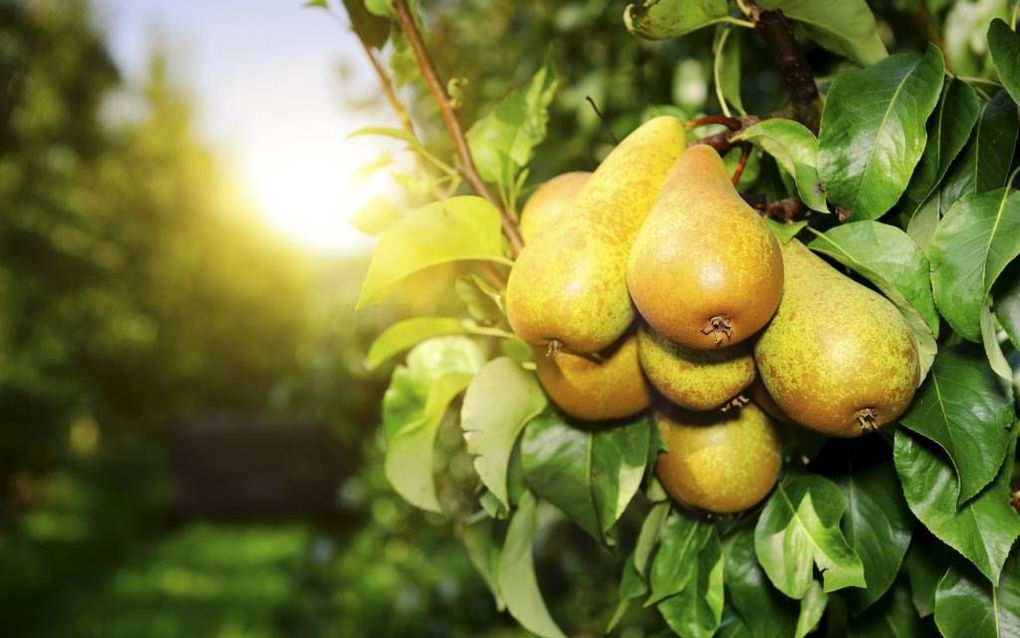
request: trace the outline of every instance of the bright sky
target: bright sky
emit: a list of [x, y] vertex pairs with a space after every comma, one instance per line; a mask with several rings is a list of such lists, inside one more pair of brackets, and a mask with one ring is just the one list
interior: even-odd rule
[[371, 242], [346, 223], [370, 189], [382, 188], [378, 183], [354, 184], [351, 175], [358, 167], [375, 159], [386, 145], [370, 138], [344, 139], [352, 131], [367, 124], [393, 126], [396, 122], [389, 112], [357, 113], [344, 108], [338, 65], [353, 70], [359, 97], [376, 90], [375, 79], [353, 34], [320, 10], [302, 9], [300, 0], [95, 0], [115, 58], [128, 80], [141, 79], [154, 37], [161, 38], [180, 59], [172, 59], [173, 70], [193, 94], [203, 138], [223, 157], [238, 183], [275, 228], [308, 250], [328, 254], [364, 251]]

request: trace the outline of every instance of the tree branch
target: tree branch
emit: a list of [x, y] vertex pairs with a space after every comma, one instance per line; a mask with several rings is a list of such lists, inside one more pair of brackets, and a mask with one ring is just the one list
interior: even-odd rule
[[518, 228], [498, 199], [494, 196], [478, 173], [465, 136], [445, 88], [440, 80], [405, 0], [391, 0], [391, 4], [396, 20], [412, 51], [427, 86], [438, 106], [445, 126], [452, 140], [460, 162], [460, 171], [464, 178], [476, 193], [490, 202], [500, 211], [502, 228], [510, 244], [512, 254], [516, 256], [521, 250], [523, 243]]

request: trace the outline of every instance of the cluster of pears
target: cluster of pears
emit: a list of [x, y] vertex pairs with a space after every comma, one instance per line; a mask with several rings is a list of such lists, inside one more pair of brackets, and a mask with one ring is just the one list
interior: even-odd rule
[[840, 273], [797, 241], [781, 244], [758, 214], [738, 194], [718, 153], [707, 145], [686, 146], [684, 125], [674, 117], [664, 115], [645, 122], [611, 151], [594, 173], [572, 172], [555, 177], [536, 190], [522, 212], [521, 229], [526, 244], [510, 274], [506, 297], [508, 320], [516, 334], [534, 347], [538, 378], [556, 406], [581, 421], [625, 419], [654, 406], [654, 416], [667, 451], [660, 453], [655, 470], [671, 497], [686, 507], [722, 514], [744, 511], [768, 495], [781, 472], [783, 454], [778, 422], [801, 426], [835, 437], [857, 437], [894, 420], [906, 409], [920, 380], [916, 345], [901, 315], [887, 299]]

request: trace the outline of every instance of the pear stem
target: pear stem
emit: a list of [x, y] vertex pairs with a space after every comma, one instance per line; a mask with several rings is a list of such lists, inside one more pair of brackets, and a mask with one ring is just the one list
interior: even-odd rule
[[735, 189], [736, 188], [746, 167], [750, 153], [750, 145], [746, 144], [741, 144], [741, 154], [732, 178], [732, 183]]

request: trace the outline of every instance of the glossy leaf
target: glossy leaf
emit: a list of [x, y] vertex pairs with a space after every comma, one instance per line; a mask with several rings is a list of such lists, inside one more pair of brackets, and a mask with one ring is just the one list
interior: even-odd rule
[[846, 587], [864, 587], [866, 583], [861, 561], [844, 537], [839, 527], [845, 508], [842, 493], [832, 482], [818, 475], [803, 475], [788, 478], [778, 485], [760, 515], [755, 531], [755, 549], [759, 562], [773, 584], [786, 595], [799, 599], [806, 595], [813, 581], [813, 564], [822, 570], [824, 591], [829, 592]]
[[759, 0], [758, 5], [765, 9], [781, 9], [788, 18], [800, 24], [811, 38], [823, 47], [848, 58], [863, 66], [871, 65], [886, 57], [887, 52], [878, 34], [874, 17], [865, 0], [841, 0], [837, 3], [826, 0]]
[[770, 118], [748, 127], [733, 140], [749, 141], [759, 146], [776, 160], [779, 165], [795, 179], [799, 196], [809, 208], [822, 212], [828, 212], [825, 200], [825, 194], [818, 175], [817, 164], [818, 143], [814, 135], [804, 126], [796, 121], [782, 118]]
[[752, 528], [745, 528], [732, 536], [725, 542], [725, 581], [727, 600], [743, 620], [753, 638], [772, 638], [778, 636], [790, 636], [795, 632], [798, 616], [798, 604], [774, 588], [759, 565], [754, 552], [754, 536]]
[[990, 192], [967, 195], [955, 203], [937, 227], [929, 250], [932, 272], [931, 276], [936, 303], [945, 318], [961, 336], [974, 342], [981, 338], [980, 315], [993, 284], [1008, 264], [1020, 254], [1020, 192], [1006, 187]]
[[1020, 635], [1020, 563], [1015, 552], [1006, 563], [995, 586], [969, 565], [957, 563], [953, 565], [939, 583], [935, 600], [935, 620], [941, 633], [948, 638], [962, 637], [971, 638], [1008, 638]]
[[652, 3], [642, 0], [627, 5], [624, 14], [624, 21], [628, 30], [634, 34], [647, 39], [663, 39], [677, 37], [718, 22], [727, 16], [729, 9], [726, 0], [660, 0]]
[[958, 493], [952, 494], [959, 505], [971, 498], [987, 485], [998, 473], [1010, 439], [1009, 427], [1013, 420], [1012, 398], [1008, 389], [990, 370], [981, 351], [977, 347], [962, 344], [940, 350], [928, 378], [917, 392], [909, 410], [901, 418], [902, 424], [913, 431], [934, 441], [946, 452], [959, 479]]
[[509, 508], [507, 488], [507, 475], [511, 454], [518, 436], [526, 424], [545, 409], [547, 402], [545, 395], [533, 374], [524, 370], [518, 363], [508, 357], [500, 357], [487, 363], [471, 382], [466, 391], [461, 412], [461, 422], [468, 453], [475, 457], [473, 466], [482, 482], [504, 507]]
[[987, 35], [989, 52], [1003, 86], [1015, 102], [1020, 102], [1020, 35], [1013, 31], [1006, 22], [998, 18], [991, 21], [988, 28]]
[[398, 322], [385, 330], [372, 342], [364, 364], [370, 369], [374, 369], [394, 356], [407, 349], [427, 339], [440, 336], [457, 334], [463, 332], [461, 321], [455, 318], [443, 317], [415, 317]]
[[1004, 186], [1008, 177], [1020, 125], [1020, 115], [1015, 104], [1007, 93], [1000, 91], [993, 99], [984, 105], [969, 143], [949, 172], [938, 195], [940, 217], [945, 216], [952, 205], [965, 195], [973, 193], [982, 193]]
[[[958, 491], [957, 480], [951, 464], [936, 447], [903, 428], [898, 428], [895, 435], [894, 460], [908, 505], [913, 513], [935, 536], [967, 558], [991, 581], [996, 581], [1014, 540], [1020, 535], [1020, 518], [1009, 505], [1009, 482], [1012, 465], [1005, 463], [993, 483], [958, 509], [955, 496]], [[1012, 455], [1012, 442], [1008, 454]]]
[[828, 602], [828, 596], [823, 590], [821, 584], [813, 580], [807, 593], [801, 600], [801, 605], [794, 634], [794, 638], [803, 638], [815, 629], [823, 616]]
[[918, 614], [911, 602], [911, 594], [905, 583], [901, 582], [895, 585], [886, 595], [865, 613], [858, 617], [851, 619], [848, 634], [848, 638], [913, 638], [924, 635]]
[[411, 504], [428, 511], [440, 512], [433, 477], [433, 446], [439, 426], [450, 402], [465, 389], [473, 376], [482, 366], [484, 359], [477, 345], [466, 337], [439, 337], [419, 344], [409, 354], [406, 364], [396, 368], [383, 400], [383, 423], [386, 441], [385, 475], [396, 491]]
[[654, 556], [648, 578], [651, 590], [647, 604], [654, 604], [683, 590], [690, 582], [696, 572], [697, 556], [715, 532], [711, 525], [690, 515], [680, 511], [672, 511], [662, 532], [658, 548]]
[[968, 141], [981, 109], [981, 104], [974, 89], [968, 84], [958, 79], [951, 79], [946, 82], [940, 101], [931, 121], [927, 144], [901, 202], [902, 209], [910, 218], [911, 226], [920, 223], [920, 219], [915, 222], [914, 218], [921, 207], [935, 191], [954, 160]]
[[377, 303], [406, 277], [431, 266], [461, 260], [486, 260], [509, 263], [504, 256], [499, 211], [488, 201], [476, 196], [459, 196], [431, 204], [406, 215], [383, 234], [373, 253], [358, 302], [359, 309], [371, 303]]
[[866, 69], [847, 71], [836, 76], [828, 92], [820, 129], [818, 159], [818, 170], [829, 201], [849, 209], [853, 220], [878, 218], [894, 205], [903, 193], [924, 150], [927, 138], [925, 122], [937, 103], [941, 90], [944, 72], [942, 54], [930, 44], [924, 56], [908, 53], [891, 56]]
[[545, 638], [560, 638], [566, 636], [552, 618], [544, 602], [535, 573], [532, 547], [536, 529], [536, 512], [537, 500], [530, 492], [525, 491], [510, 522], [504, 543], [499, 569], [499, 586], [509, 612], [525, 629]]
[[644, 416], [623, 424], [609, 426], [602, 424], [595, 426], [570, 421], [556, 412], [548, 411], [532, 421], [525, 430], [521, 446], [522, 460], [525, 482], [537, 495], [555, 505], [596, 539], [602, 541], [605, 533], [621, 515], [640, 485], [646, 465], [650, 426], [648, 418]]
[[710, 529], [710, 535], [704, 546], [692, 560], [692, 573], [688, 584], [678, 593], [658, 603], [658, 609], [669, 626], [677, 635], [695, 638], [712, 638], [720, 625], [724, 600], [724, 560], [719, 540], [714, 530]]

